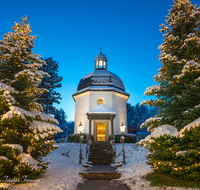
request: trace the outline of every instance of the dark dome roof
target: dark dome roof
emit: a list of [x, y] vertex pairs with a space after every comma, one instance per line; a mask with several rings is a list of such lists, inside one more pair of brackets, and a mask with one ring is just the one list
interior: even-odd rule
[[92, 72], [84, 76], [79, 83], [77, 90], [79, 91], [80, 90], [90, 86], [113, 86], [118, 88], [124, 91], [125, 91], [125, 88], [123, 83], [121, 79], [115, 74], [107, 70], [103, 69], [101, 70], [95, 70]]
[[106, 58], [106, 56], [104, 54], [100, 53], [100, 54], [95, 57], [97, 58], [102, 57]]

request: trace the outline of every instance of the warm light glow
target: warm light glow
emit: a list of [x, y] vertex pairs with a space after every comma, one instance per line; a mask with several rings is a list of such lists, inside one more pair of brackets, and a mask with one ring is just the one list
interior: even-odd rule
[[125, 131], [126, 126], [123, 124], [123, 121], [120, 127], [120, 130], [123, 134]]
[[101, 59], [99, 62], [99, 67], [102, 67], [103, 65], [103, 61]]
[[83, 126], [81, 122], [80, 123], [78, 127], [80, 133], [84, 132], [83, 131], [84, 126]]

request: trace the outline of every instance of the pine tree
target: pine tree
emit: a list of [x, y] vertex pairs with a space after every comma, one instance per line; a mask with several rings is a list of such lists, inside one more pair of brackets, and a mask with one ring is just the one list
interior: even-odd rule
[[41, 83], [39, 86], [40, 88], [44, 88], [49, 90], [39, 96], [37, 100], [37, 102], [41, 104], [42, 105], [44, 109], [44, 113], [49, 114], [55, 114], [55, 107], [52, 105], [55, 103], [59, 104], [60, 103], [59, 100], [62, 99], [60, 93], [56, 92], [55, 89], [56, 88], [60, 88], [61, 86], [62, 77], [60, 76], [58, 76], [58, 62], [55, 61], [54, 62], [52, 57], [48, 57], [50, 58], [45, 58], [46, 65], [44, 65], [39, 69], [49, 74], [50, 77], [45, 77], [43, 78]]
[[166, 20], [166, 25], [162, 24], [161, 32], [164, 33], [164, 43], [159, 46], [161, 53], [159, 57], [162, 64], [158, 74], [154, 77], [158, 85], [147, 88], [145, 95], [153, 95], [157, 97], [157, 99], [143, 102], [144, 104], [153, 105], [159, 108], [157, 117], [149, 119], [142, 126], [147, 126], [153, 131], [151, 135], [147, 136], [140, 144], [144, 144], [152, 152], [147, 156], [149, 163], [157, 172], [164, 173], [168, 175], [182, 180], [195, 181], [200, 181], [200, 154], [199, 150], [200, 144], [200, 89], [200, 27], [200, 7], [196, 9], [196, 6], [192, 4], [189, 0], [174, 0]]
[[57, 135], [62, 135], [66, 134], [65, 129], [65, 128], [67, 125], [67, 120], [66, 122], [67, 116], [65, 112], [62, 108], [58, 109], [60, 110], [56, 109], [56, 114], [55, 112], [54, 118], [57, 119], [58, 123], [59, 121], [59, 126], [63, 131], [64, 132]]
[[[47, 76], [49, 74], [37, 69], [46, 63], [38, 57], [41, 57], [33, 52], [35, 36], [31, 36], [31, 28], [29, 24], [27, 16], [22, 17], [21, 23], [17, 23], [12, 27], [12, 32], [3, 35], [3, 40], [0, 41], [0, 119], [0, 179], [6, 175], [10, 178], [17, 176], [20, 178], [25, 174], [29, 179], [35, 176], [46, 168], [46, 165], [41, 163], [41, 157], [46, 155], [54, 149], [53, 142], [50, 140], [52, 135], [55, 133], [60, 132], [60, 128], [56, 126], [57, 120], [52, 117], [38, 111], [42, 110], [42, 106], [36, 102], [38, 95], [45, 92], [47, 90], [38, 87], [42, 80], [43, 76]], [[48, 142], [44, 139], [49, 139]]]
[[[184, 126], [200, 116], [200, 67], [200, 8], [196, 9], [195, 5], [192, 5], [189, 0], [174, 0], [166, 20], [166, 24], [161, 24], [162, 29], [160, 30], [164, 38], [164, 43], [159, 46], [160, 52], [159, 60], [161, 61], [162, 65], [158, 73], [154, 78], [158, 85], [153, 86], [146, 89], [145, 95], [153, 95], [157, 97], [157, 99], [143, 102], [146, 104], [151, 105], [159, 108], [158, 118], [162, 117], [162, 121], [159, 120], [159, 124], [163, 123], [167, 123], [175, 126], [179, 129], [183, 128]], [[153, 127], [159, 126], [154, 124]]]

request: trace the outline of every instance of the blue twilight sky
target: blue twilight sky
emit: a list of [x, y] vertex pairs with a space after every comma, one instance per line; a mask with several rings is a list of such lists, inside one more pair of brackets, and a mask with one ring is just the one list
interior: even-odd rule
[[[44, 57], [52, 57], [59, 62], [59, 75], [63, 77], [62, 88], [58, 90], [61, 94], [62, 98], [61, 104], [55, 106], [58, 108], [63, 108], [68, 116], [68, 120], [74, 120], [75, 106], [72, 95], [77, 89], [78, 84], [81, 78], [88, 73], [94, 71], [94, 60], [100, 51], [101, 46], [103, 49], [103, 53], [108, 57], [108, 70], [118, 75], [124, 83], [126, 90], [130, 95], [128, 102], [134, 105], [139, 102], [150, 99], [148, 97], [144, 97], [143, 94], [146, 88], [155, 84], [152, 76], [156, 75], [161, 64], [156, 56], [160, 54], [157, 48], [163, 41], [162, 35], [159, 31], [159, 24], [165, 23], [165, 16], [167, 15], [173, 0], [145, 0], [141, 1], [131, 0], [55, 0], [11, 0], [7, 1], [1, 1], [0, 8], [0, 16], [1, 20], [0, 29], [0, 39], [2, 39], [2, 34], [11, 31], [10, 26], [14, 25], [14, 21], [19, 22], [22, 16], [26, 15], [30, 16], [30, 26], [32, 27], [33, 35], [37, 35], [34, 52]], [[200, 5], [199, 0], [193, 0], [192, 3]]]

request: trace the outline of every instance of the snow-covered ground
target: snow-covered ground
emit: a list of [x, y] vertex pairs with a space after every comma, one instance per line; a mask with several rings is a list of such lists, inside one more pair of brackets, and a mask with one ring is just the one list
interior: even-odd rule
[[[75, 143], [59, 143], [60, 148], [58, 148], [49, 155], [48, 157], [44, 158], [44, 162], [50, 162], [49, 166], [44, 175], [44, 177], [38, 180], [31, 183], [22, 184], [11, 187], [11, 190], [37, 190], [35, 189], [44, 190], [75, 190], [78, 183], [83, 182], [82, 178], [77, 174], [83, 170], [82, 166], [78, 165], [79, 159], [79, 155], [80, 145]], [[152, 187], [149, 182], [144, 180], [143, 176], [152, 171], [149, 165], [145, 162], [147, 153], [149, 152], [148, 149], [132, 144], [125, 144], [126, 158], [126, 165], [116, 169], [123, 174], [120, 180], [128, 185], [131, 189], [138, 190], [159, 190], [163, 189], [159, 187]], [[122, 148], [122, 144], [116, 144], [117, 154], [116, 152], [117, 157], [116, 161], [122, 161], [122, 153], [120, 154]], [[177, 187], [178, 188], [167, 187], [166, 190], [183, 190], [187, 188]], [[82, 144], [84, 163], [86, 159], [85, 156], [85, 144]], [[69, 158], [65, 155], [62, 155], [62, 153], [68, 153]]]
[[[61, 147], [59, 148], [58, 148], [47, 156], [44, 159], [45, 162], [51, 162], [48, 166], [48, 168], [44, 174], [44, 177], [35, 182], [22, 184], [11, 187], [11, 190], [65, 190], [75, 190], [78, 183], [82, 182], [82, 178], [77, 174], [82, 170], [83, 170], [82, 166], [78, 165], [79, 160], [79, 156], [80, 144], [74, 143], [58, 143], [60, 144], [56, 144]], [[86, 158], [85, 153], [85, 149], [86, 145], [82, 143], [83, 156], [84, 160]], [[66, 153], [68, 152], [69, 157], [62, 155], [62, 153]]]
[[[143, 147], [139, 146], [129, 143], [125, 143], [125, 148], [126, 164], [121, 167], [117, 169], [121, 174], [122, 172], [122, 177], [118, 180], [120, 180], [125, 183], [133, 190], [183, 190], [187, 188], [179, 187], [167, 187], [163, 188], [159, 187], [154, 187], [150, 186], [150, 182], [146, 180], [142, 177], [149, 173], [153, 171], [150, 166], [145, 162], [147, 161], [146, 156], [149, 152], [149, 150]], [[116, 157], [117, 155], [116, 161], [121, 161], [123, 160], [122, 153], [122, 144], [116, 144]], [[192, 188], [188, 188], [187, 190], [192, 190]]]

